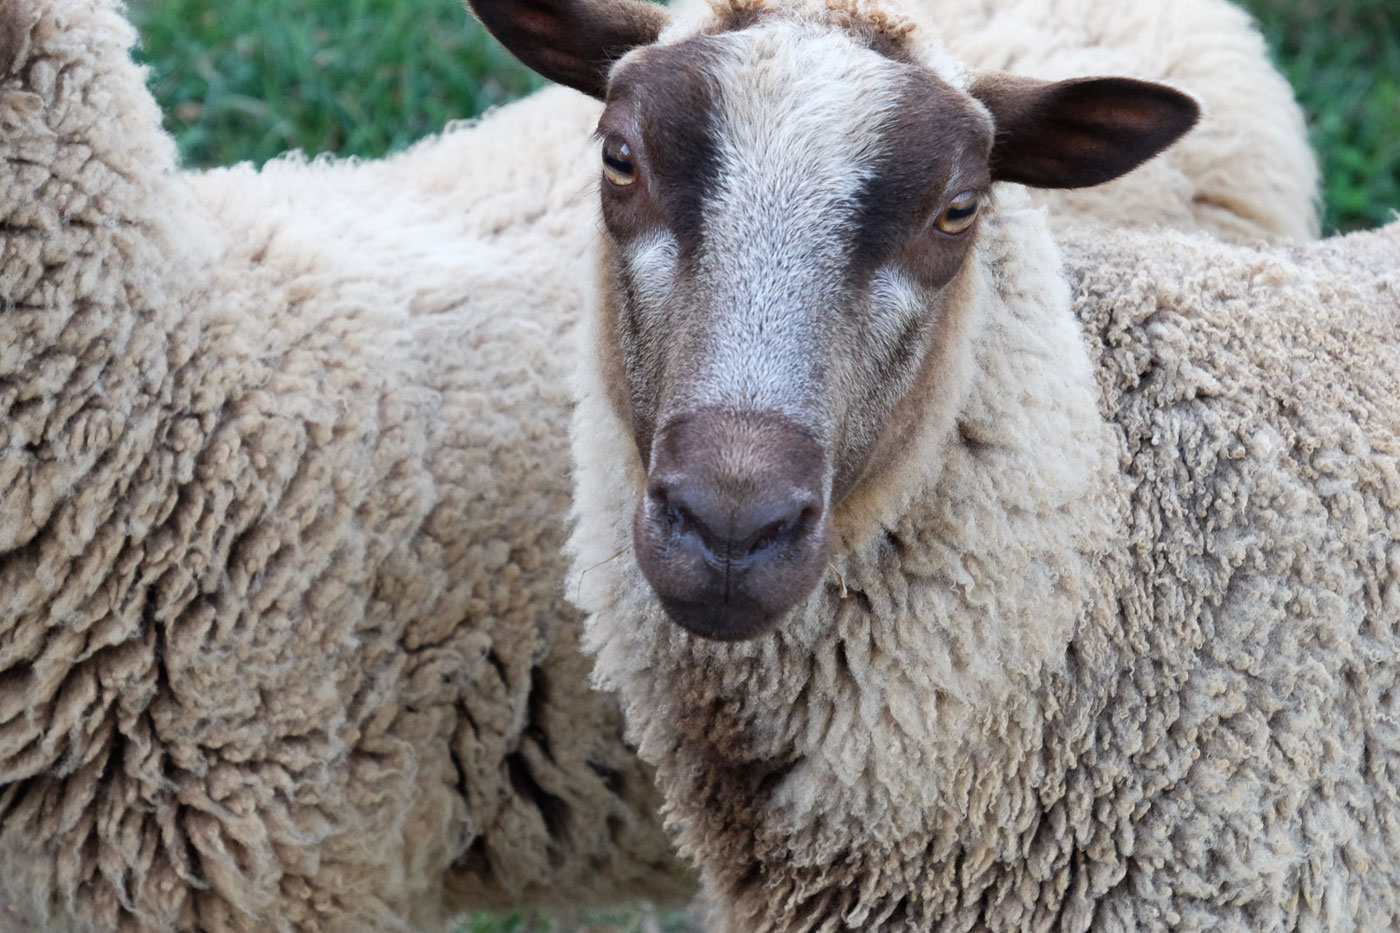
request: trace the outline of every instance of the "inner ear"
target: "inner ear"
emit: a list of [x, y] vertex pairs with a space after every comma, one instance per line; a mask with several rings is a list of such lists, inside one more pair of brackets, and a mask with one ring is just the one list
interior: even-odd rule
[[633, 48], [653, 43], [669, 19], [663, 8], [643, 0], [468, 0], [471, 10], [488, 31], [525, 65], [548, 79], [576, 89], [602, 100], [606, 96], [608, 74], [612, 64]]
[[1080, 188], [1099, 184], [1126, 174], [1172, 144], [1195, 125], [1201, 112], [1195, 99], [1167, 85], [1126, 78], [1100, 77], [1050, 82], [993, 73], [976, 78], [970, 92], [993, 113], [996, 135], [989, 163], [993, 181], [1010, 181], [1042, 188]]

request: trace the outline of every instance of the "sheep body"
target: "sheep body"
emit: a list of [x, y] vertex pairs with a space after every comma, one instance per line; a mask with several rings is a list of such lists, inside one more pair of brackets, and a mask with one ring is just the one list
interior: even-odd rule
[[[1235, 247], [1187, 234], [1072, 233], [1066, 243], [1067, 280], [1043, 216], [1009, 189], [979, 235], [967, 313], [947, 339], [955, 346], [908, 455], [880, 486], [857, 495], [837, 513], [838, 545], [827, 580], [768, 637], [729, 644], [693, 638], [667, 618], [633, 560], [613, 560], [581, 581], [588, 635], [603, 681], [618, 690], [643, 758], [654, 763], [683, 852], [701, 865], [720, 928], [737, 930], [1392, 929], [1397, 923], [1400, 734], [1393, 728], [1400, 608], [1400, 225], [1302, 248]], [[581, 374], [576, 422], [576, 566], [589, 566], [626, 547], [645, 469], [593, 363]]]
[[574, 124], [576, 145], [537, 151], [522, 165], [513, 141], [559, 129], [555, 91], [379, 164], [278, 162], [260, 174], [243, 167], [193, 178], [175, 173], [175, 152], [127, 49], [134, 35], [108, 2], [12, 0], [0, 8], [0, 221], [0, 600], [0, 883], [13, 906], [42, 930], [397, 930], [429, 924], [468, 905], [577, 904], [623, 896], [683, 896], [691, 886], [660, 829], [650, 775], [623, 742], [615, 701], [589, 689], [577, 614], [564, 603], [561, 546], [569, 488], [563, 468], [567, 404], [556, 340], [580, 301], [572, 278], [539, 276], [580, 253], [587, 123]]

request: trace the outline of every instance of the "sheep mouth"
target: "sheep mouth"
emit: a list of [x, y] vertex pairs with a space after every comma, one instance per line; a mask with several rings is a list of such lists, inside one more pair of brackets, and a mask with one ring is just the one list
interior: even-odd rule
[[656, 518], [645, 502], [637, 510], [634, 525], [635, 551], [639, 566], [668, 618], [696, 637], [731, 642], [752, 639], [769, 633], [818, 586], [829, 560], [831, 533], [826, 515], [807, 514], [798, 527], [770, 537], [745, 554], [716, 558], [683, 524]]
[[739, 606], [709, 602], [688, 602], [659, 596], [659, 602], [670, 619], [692, 634], [705, 639], [728, 642], [746, 641], [766, 634], [775, 628], [785, 613], [768, 611], [756, 605]]

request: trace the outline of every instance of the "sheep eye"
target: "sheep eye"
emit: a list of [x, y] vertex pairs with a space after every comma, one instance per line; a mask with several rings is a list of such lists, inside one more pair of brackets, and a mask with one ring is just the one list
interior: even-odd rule
[[604, 140], [602, 150], [603, 173], [610, 183], [621, 186], [632, 185], [638, 178], [637, 168], [629, 145], [618, 134], [609, 134]]
[[963, 192], [954, 198], [935, 220], [934, 224], [938, 230], [948, 234], [961, 234], [971, 227], [977, 216], [979, 205], [979, 196], [974, 192]]

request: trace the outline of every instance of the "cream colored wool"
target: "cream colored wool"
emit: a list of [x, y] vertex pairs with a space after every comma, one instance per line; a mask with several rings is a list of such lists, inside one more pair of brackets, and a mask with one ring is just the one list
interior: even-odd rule
[[[562, 593], [567, 406], [558, 333], [577, 313], [579, 280], [540, 271], [568, 267], [583, 251], [594, 208], [580, 195], [591, 173], [588, 114], [553, 91], [380, 164], [278, 162], [259, 174], [243, 167], [192, 178], [175, 173], [175, 153], [127, 50], [134, 36], [111, 3], [88, 0], [6, 0], [0, 7], [0, 683], [0, 895], [42, 930], [386, 931], [425, 927], [466, 906], [588, 903], [625, 896], [682, 896], [692, 887], [659, 828], [651, 776], [623, 742], [616, 701], [588, 688], [588, 663], [577, 648], [580, 620]], [[520, 142], [563, 130], [574, 143], [541, 150]]]
[[[969, 258], [966, 300], [946, 324], [952, 352], [910, 454], [885, 485], [856, 494], [835, 516], [839, 541], [828, 578], [769, 635], [738, 644], [697, 640], [666, 618], [629, 553], [587, 573], [580, 586], [600, 678], [622, 694], [628, 726], [657, 775], [683, 852], [702, 867], [717, 929], [737, 931], [936, 930], [1390, 930], [1400, 926], [1400, 244], [1400, 225], [1308, 246], [1243, 248], [1183, 234], [1070, 234], [1062, 264], [1043, 214], [1007, 188]], [[575, 426], [577, 568], [626, 550], [645, 472], [591, 362], [582, 374]]]

